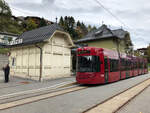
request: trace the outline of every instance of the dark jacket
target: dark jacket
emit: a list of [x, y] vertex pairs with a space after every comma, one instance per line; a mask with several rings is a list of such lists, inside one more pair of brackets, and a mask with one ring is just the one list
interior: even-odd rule
[[9, 75], [10, 71], [10, 67], [8, 65], [4, 68], [3, 68], [5, 75]]

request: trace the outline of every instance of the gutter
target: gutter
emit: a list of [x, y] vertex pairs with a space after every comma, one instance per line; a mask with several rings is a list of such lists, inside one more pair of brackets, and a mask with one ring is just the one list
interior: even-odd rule
[[40, 71], [39, 82], [41, 82], [42, 76], [42, 62], [43, 64], [42, 60], [43, 54], [43, 49], [39, 46], [35, 44], [35, 48], [36, 47], [40, 49]]
[[75, 44], [87, 42], [91, 41], [95, 41], [103, 39], [113, 38], [116, 37], [115, 35], [113, 36], [107, 36], [98, 38], [90, 39], [92, 38], [88, 39], [85, 38], [85, 40], [80, 39], [79, 41], [74, 41]]

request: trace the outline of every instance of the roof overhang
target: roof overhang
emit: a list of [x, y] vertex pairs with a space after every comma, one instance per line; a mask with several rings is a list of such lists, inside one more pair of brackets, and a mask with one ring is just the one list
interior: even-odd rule
[[114, 38], [119, 38], [116, 36], [108, 36], [110, 37], [106, 36], [108, 37], [102, 37], [91, 39], [82, 40], [80, 41], [81, 40], [74, 42], [76, 44], [85, 42], [94, 41], [107, 39]]
[[33, 45], [37, 44], [46, 43], [46, 41], [44, 40], [39, 41], [41, 40], [33, 42], [28, 43], [24, 43], [13, 45], [8, 45], [3, 48], [12, 48], [25, 46]]

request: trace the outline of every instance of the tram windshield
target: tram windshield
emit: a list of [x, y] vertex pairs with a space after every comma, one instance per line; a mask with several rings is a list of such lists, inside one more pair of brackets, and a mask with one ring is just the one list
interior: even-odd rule
[[100, 65], [99, 56], [78, 56], [78, 61], [77, 65], [78, 63], [77, 68], [78, 70], [76, 71], [81, 72], [100, 72]]

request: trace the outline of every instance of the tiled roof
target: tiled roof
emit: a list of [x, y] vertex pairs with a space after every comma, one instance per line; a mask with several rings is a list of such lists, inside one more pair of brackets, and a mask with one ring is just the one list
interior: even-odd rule
[[75, 42], [77, 43], [89, 41], [102, 39], [107, 38], [115, 37], [118, 38], [123, 39], [128, 32], [123, 30], [123, 29], [112, 30], [107, 27], [106, 25], [102, 25], [101, 27], [88, 33], [86, 36], [81, 39]]
[[51, 37], [56, 30], [63, 31], [65, 31], [57, 24], [54, 24], [50, 25], [36, 29], [29, 31], [25, 32], [18, 37], [17, 39], [22, 39], [22, 43], [15, 45], [11, 45], [14, 46], [21, 45], [25, 45], [37, 43], [42, 42], [47, 39]]
[[129, 33], [128, 32], [123, 30], [124, 29], [118, 29], [116, 30], [112, 30], [112, 33], [119, 38], [123, 39], [124, 37], [125, 39], [125, 35]]

